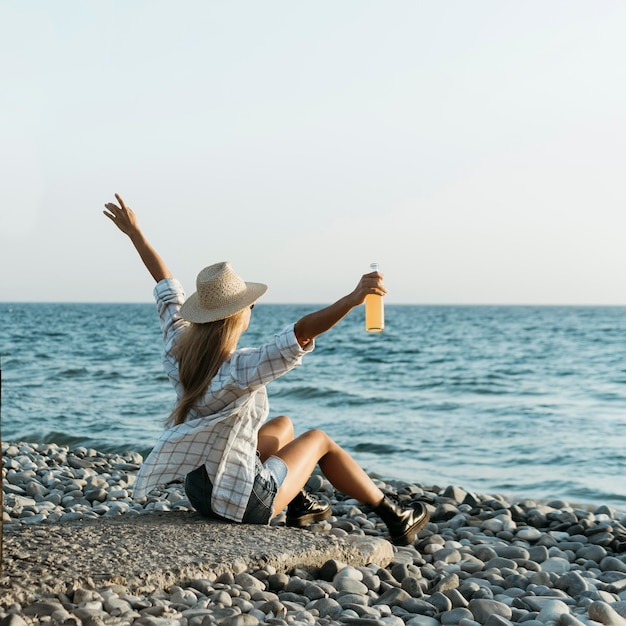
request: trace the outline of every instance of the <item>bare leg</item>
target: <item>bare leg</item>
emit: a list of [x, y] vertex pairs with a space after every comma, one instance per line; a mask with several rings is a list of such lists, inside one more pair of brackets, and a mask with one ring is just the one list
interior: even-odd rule
[[335, 488], [365, 504], [375, 506], [380, 503], [384, 495], [352, 457], [329, 437], [323, 430], [311, 430], [298, 437], [275, 453], [285, 462], [289, 470], [287, 477], [278, 491], [274, 503], [275, 513], [281, 512], [303, 487], [318, 463], [324, 475], [328, 478]]
[[259, 430], [257, 440], [257, 449], [259, 452], [261, 461], [265, 462], [270, 456], [275, 455], [277, 451], [289, 443], [294, 440], [294, 431], [292, 423], [289, 417], [285, 416], [279, 416], [264, 423]]

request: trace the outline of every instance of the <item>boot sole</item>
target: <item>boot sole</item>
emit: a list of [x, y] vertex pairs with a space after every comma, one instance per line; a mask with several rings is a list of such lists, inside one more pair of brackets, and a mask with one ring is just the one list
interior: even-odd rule
[[404, 546], [412, 544], [414, 542], [417, 535], [428, 523], [430, 519], [430, 515], [426, 506], [422, 504], [423, 516], [412, 526], [404, 533], [401, 535], [395, 536], [391, 536], [391, 540], [394, 545]]
[[313, 523], [323, 521], [327, 519], [331, 516], [332, 512], [330, 507], [324, 511], [305, 515], [300, 517], [292, 519], [286, 518], [286, 525], [290, 527], [302, 527], [307, 526]]

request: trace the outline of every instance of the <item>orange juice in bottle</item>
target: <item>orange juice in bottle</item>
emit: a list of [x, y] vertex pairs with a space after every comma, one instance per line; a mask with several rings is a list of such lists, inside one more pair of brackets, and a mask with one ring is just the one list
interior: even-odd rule
[[[372, 333], [379, 333], [384, 331], [384, 304], [382, 296], [375, 294], [368, 294], [365, 299], [365, 323], [366, 331]], [[372, 272], [380, 270], [379, 269], [378, 263], [372, 263], [369, 268]]]

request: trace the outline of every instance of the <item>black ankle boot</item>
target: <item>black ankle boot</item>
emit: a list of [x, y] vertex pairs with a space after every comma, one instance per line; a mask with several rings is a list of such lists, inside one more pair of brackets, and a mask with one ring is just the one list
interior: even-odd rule
[[387, 497], [384, 497], [381, 503], [372, 509], [380, 517], [387, 526], [392, 542], [396, 545], [407, 545], [412, 544], [416, 537], [418, 532], [427, 525], [430, 516], [425, 505], [419, 502], [415, 503], [414, 508], [409, 508], [403, 509], [395, 502]]
[[303, 527], [315, 522], [323, 521], [331, 515], [331, 508], [329, 504], [321, 502], [309, 494], [303, 489], [288, 505], [286, 517], [286, 525], [294, 527]]

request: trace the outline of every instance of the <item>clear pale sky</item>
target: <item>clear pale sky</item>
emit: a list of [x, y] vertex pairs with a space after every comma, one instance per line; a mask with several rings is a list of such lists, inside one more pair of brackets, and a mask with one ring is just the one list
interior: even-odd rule
[[386, 278], [389, 303], [435, 303], [626, 304], [626, 4], [622, 0], [436, 1], [405, 0], [231, 1], [1, 0], [0, 5], [0, 260], [2, 301], [151, 301], [152, 281], [126, 238], [102, 214], [103, 205], [118, 191], [138, 215], [145, 232], [190, 293], [200, 268], [227, 259], [245, 279], [269, 283], [265, 302], [327, 302], [351, 290], [372, 261], [378, 261]]

